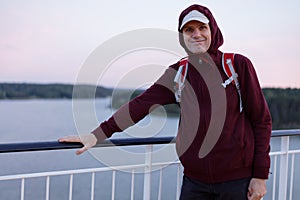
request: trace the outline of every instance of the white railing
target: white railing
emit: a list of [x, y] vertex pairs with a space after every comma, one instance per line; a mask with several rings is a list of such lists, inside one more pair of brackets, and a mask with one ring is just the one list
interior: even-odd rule
[[[293, 136], [299, 136], [300, 132], [299, 130], [290, 130], [288, 131], [273, 131], [273, 137], [281, 137], [280, 145], [280, 149], [276, 151], [270, 151], [270, 155], [273, 161], [271, 167], [273, 177], [272, 178], [272, 182], [270, 190], [269, 194], [272, 194], [270, 199], [274, 200], [278, 199], [279, 200], [292, 200], [300, 197], [298, 193], [297, 198], [295, 194], [293, 197], [294, 180], [295, 174], [295, 155], [300, 153], [300, 142], [292, 151], [290, 148], [290, 141]], [[280, 168], [278, 169], [278, 163]], [[279, 163], [278, 162], [278, 156], [279, 158]], [[290, 163], [290, 168], [289, 166]]]
[[[0, 177], [0, 181], [15, 180], [21, 180], [21, 200], [24, 200], [25, 188], [25, 179], [45, 177], [46, 179], [46, 187], [45, 189], [46, 193], [45, 200], [49, 200], [50, 192], [50, 183], [51, 177], [65, 175], [69, 175], [69, 200], [73, 200], [73, 179], [74, 175], [79, 174], [84, 174], [91, 173], [91, 190], [90, 192], [91, 200], [94, 200], [95, 178], [95, 174], [101, 172], [112, 171], [111, 199], [115, 199], [115, 191], [116, 175], [116, 171], [121, 170], [131, 170], [131, 195], [130, 199], [134, 200], [134, 189], [135, 181], [134, 183], [135, 170], [142, 168], [149, 168], [149, 166], [145, 164], [143, 165], [120, 166], [113, 169], [110, 167], [95, 168], [83, 169], [72, 170], [58, 171], [37, 173], [25, 174], [14, 175], [2, 176]], [[150, 199], [151, 182], [151, 178], [148, 174], [150, 173], [145, 173], [144, 186], [144, 199]], [[181, 167], [179, 162], [172, 163], [156, 163], [151, 166], [155, 166], [178, 165], [178, 171], [177, 175], [178, 179], [179, 179], [177, 183], [180, 183], [181, 172], [180, 167]], [[162, 193], [162, 179], [163, 171], [161, 167], [160, 172], [160, 181], [157, 199], [161, 199]], [[179, 191], [176, 191], [176, 199], [178, 199]], [[178, 184], [177, 188], [180, 189], [180, 185]]]
[[[51, 178], [56, 176], [67, 175], [69, 178], [69, 184], [68, 199], [71, 200], [74, 198], [73, 193], [73, 181], [74, 175], [81, 174], [90, 174], [90, 199], [94, 200], [95, 196], [96, 178], [96, 174], [108, 171], [112, 173], [111, 188], [111, 198], [112, 200], [116, 199], [115, 193], [116, 187], [116, 171], [130, 171], [131, 173], [130, 200], [135, 199], [134, 190], [135, 192], [135, 172], [142, 169], [144, 171], [143, 176], [143, 200], [158, 199], [162, 199], [163, 186], [164, 182], [163, 175], [163, 168], [166, 166], [176, 166], [176, 174], [174, 174], [176, 182], [167, 184], [176, 184], [176, 190], [174, 196], [179, 199], [181, 183], [182, 171], [179, 161], [154, 163], [152, 159], [153, 144], [147, 144], [145, 152], [145, 163], [143, 164], [121, 166], [93, 168], [58, 171], [44, 172], [40, 173], [20, 174], [0, 176], [0, 181], [16, 180], [20, 180], [20, 199], [25, 200], [26, 180], [28, 179], [41, 177], [45, 178], [45, 198], [43, 199], [49, 200], [51, 192], [50, 189]], [[295, 167], [295, 155], [300, 153], [300, 145], [296, 148], [290, 149], [290, 141], [292, 138], [300, 135], [300, 130], [290, 130], [288, 131], [273, 131], [273, 138], [281, 138], [280, 147], [276, 150], [270, 153], [272, 161], [271, 170], [272, 172], [270, 180], [268, 182], [268, 192], [264, 199], [281, 200], [292, 200], [297, 197], [293, 193], [293, 189], [295, 185], [294, 181]], [[151, 176], [152, 169], [160, 166], [159, 173], [159, 179], [158, 183], [157, 196], [151, 196], [152, 185], [152, 174]]]

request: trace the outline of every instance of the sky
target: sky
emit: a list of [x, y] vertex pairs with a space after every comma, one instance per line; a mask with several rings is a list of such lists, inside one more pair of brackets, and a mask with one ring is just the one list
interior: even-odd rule
[[[104, 43], [121, 34], [136, 30], [148, 28], [172, 31], [176, 34], [178, 18], [181, 11], [189, 5], [196, 3], [206, 6], [211, 10], [215, 17], [224, 37], [224, 43], [220, 50], [227, 52], [233, 52], [242, 54], [248, 57], [254, 65], [262, 87], [300, 88], [299, 68], [300, 24], [300, 0], [266, 0], [262, 1], [254, 0], [209, 0], [205, 1], [177, 0], [126, 1], [78, 0], [0, 0], [0, 82], [27, 83], [76, 83], [86, 61], [95, 50]], [[97, 82], [105, 86], [111, 86], [120, 81], [119, 68], [126, 68], [131, 64], [136, 65], [132, 59], [128, 65], [120, 66], [114, 70], [108, 70], [104, 78]], [[179, 59], [175, 57], [168, 58], [166, 65], [174, 63]], [[150, 35], [139, 35], [136, 39], [147, 40]], [[134, 78], [143, 80], [145, 75], [138, 75]], [[150, 71], [146, 76], [151, 76]], [[124, 87], [128, 86], [124, 82]]]

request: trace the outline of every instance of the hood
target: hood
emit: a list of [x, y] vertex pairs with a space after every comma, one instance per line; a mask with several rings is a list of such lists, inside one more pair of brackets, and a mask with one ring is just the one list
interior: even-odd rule
[[181, 45], [190, 56], [192, 54], [186, 47], [184, 43], [182, 32], [180, 29], [182, 22], [183, 18], [191, 11], [193, 10], [197, 10], [204, 14], [209, 20], [209, 24], [211, 31], [211, 39], [212, 39], [210, 47], [208, 50], [208, 53], [212, 56], [217, 54], [218, 50], [218, 49], [223, 43], [223, 37], [221, 32], [215, 20], [215, 19], [209, 9], [205, 7], [200, 5], [194, 4], [183, 10], [179, 17], [178, 31], [179, 33], [179, 41]]

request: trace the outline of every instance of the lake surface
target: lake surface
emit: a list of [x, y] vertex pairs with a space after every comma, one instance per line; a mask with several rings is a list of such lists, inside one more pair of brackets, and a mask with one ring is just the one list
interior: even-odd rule
[[[88, 133], [92, 130], [102, 121], [108, 118], [114, 112], [110, 107], [110, 98], [96, 99], [95, 102], [90, 100], [78, 100], [76, 104], [72, 104], [72, 100], [8, 100], [0, 101], [0, 143], [30, 142], [47, 141], [53, 141], [65, 135], [72, 135], [80, 133]], [[144, 147], [135, 147], [133, 148], [116, 149], [130, 156], [122, 159], [111, 149], [107, 149], [99, 153], [104, 156], [97, 159], [90, 153], [86, 153], [80, 156], [76, 156], [74, 150], [31, 152], [0, 154], [1, 163], [0, 168], [0, 175], [5, 175], [51, 171], [109, 166], [115, 161], [122, 163], [125, 159], [125, 164], [134, 163], [138, 162], [135, 155], [144, 151]], [[131, 128], [124, 133], [117, 133], [112, 138], [135, 137], [146, 137], [175, 136], [178, 122], [178, 118], [168, 118], [161, 116], [152, 116], [144, 118], [136, 127]], [[50, 199], [60, 200], [68, 199], [68, 192], [69, 176], [60, 176], [51, 178], [50, 191]], [[27, 179], [25, 186], [25, 199], [35, 200], [38, 199], [44, 199], [46, 183], [45, 178]], [[164, 168], [163, 185], [163, 199], [175, 199], [176, 187], [176, 167], [169, 166]], [[111, 199], [111, 172], [104, 172], [106, 173], [96, 174], [96, 182], [95, 199]], [[76, 175], [74, 178], [74, 188], [73, 199], [90, 199], [90, 175]], [[130, 199], [130, 193], [131, 175], [126, 172], [119, 171], [116, 177], [116, 199]], [[11, 200], [20, 199], [20, 181], [5, 181], [0, 183], [0, 199]], [[295, 198], [300, 196], [299, 191], [299, 163], [300, 165], [299, 156], [295, 155], [295, 173], [293, 195]], [[143, 175], [137, 174], [135, 177], [135, 199], [142, 199]], [[152, 197], [156, 200], [159, 177], [159, 171], [154, 171], [152, 178]], [[275, 150], [279, 149], [280, 139], [272, 139], [272, 149]], [[294, 138], [290, 143], [291, 148], [299, 148], [299, 138]], [[174, 148], [169, 144], [170, 159], [176, 159]], [[271, 199], [271, 186], [268, 182], [269, 193], [264, 199]], [[156, 151], [160, 151], [162, 147], [157, 146]], [[271, 180], [274, 175], [269, 175]]]
[[[110, 107], [110, 98], [104, 99], [96, 99], [95, 102], [88, 100], [80, 100], [76, 103], [80, 105], [75, 107], [71, 100], [18, 100], [0, 101], [0, 142], [5, 143], [50, 141], [54, 141], [63, 136], [78, 134], [78, 131], [88, 133], [96, 127], [98, 123], [110, 117], [114, 111]], [[0, 154], [1, 163], [0, 170], [0, 175], [5, 175], [74, 169], [100, 167], [103, 166], [110, 166], [110, 162], [107, 157], [113, 158], [114, 160], [122, 162], [122, 158], [115, 155], [113, 149], [111, 155], [108, 149], [105, 147], [103, 161], [95, 158], [91, 153], [86, 153], [80, 156], [75, 156], [75, 150], [31, 152]], [[163, 117], [154, 116], [144, 118], [135, 128], [133, 127], [124, 133], [117, 133], [111, 138], [145, 137], [154, 136], [158, 137], [163, 136], [175, 136], [178, 119], [174, 118], [167, 119]], [[69, 176], [51, 177], [50, 192], [50, 198], [55, 200], [68, 199], [68, 192]], [[27, 179], [25, 185], [25, 199], [44, 199], [46, 183], [45, 178]], [[96, 199], [111, 199], [111, 172], [105, 172], [100, 175], [96, 174], [96, 186], [95, 195]], [[90, 175], [74, 175], [74, 186], [73, 199], [90, 199]], [[131, 175], [125, 172], [119, 171], [116, 176], [116, 199], [130, 199], [130, 193]], [[20, 181], [6, 181], [0, 183], [0, 199], [11, 200], [20, 199]], [[136, 173], [135, 180], [135, 199], [142, 199], [143, 183], [143, 175]], [[175, 185], [166, 184], [163, 190], [169, 190], [173, 192], [164, 192], [167, 196], [163, 199], [174, 199], [176, 190]], [[138, 151], [141, 155], [144, 151], [144, 147], [129, 148], [122, 148], [122, 151], [130, 155], [135, 155]], [[154, 185], [153, 196], [157, 196], [158, 172], [154, 172], [152, 179]], [[164, 172], [164, 177], [176, 172], [176, 167], [168, 167]], [[134, 156], [130, 159], [126, 159], [126, 164], [137, 163]], [[94, 107], [93, 113], [88, 109], [92, 103]]]

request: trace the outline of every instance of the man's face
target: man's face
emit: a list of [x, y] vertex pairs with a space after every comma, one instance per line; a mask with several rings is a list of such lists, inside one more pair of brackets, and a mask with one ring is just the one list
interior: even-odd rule
[[201, 53], [205, 53], [209, 49], [211, 42], [211, 31], [209, 25], [198, 21], [191, 21], [184, 25], [184, 26], [182, 30], [184, 42], [189, 51], [196, 54]]

